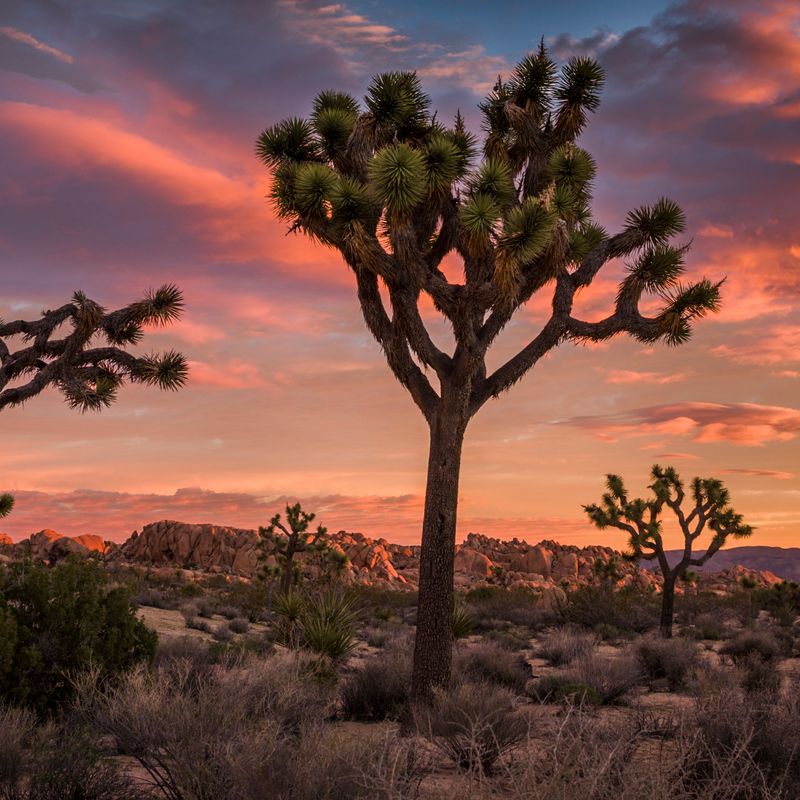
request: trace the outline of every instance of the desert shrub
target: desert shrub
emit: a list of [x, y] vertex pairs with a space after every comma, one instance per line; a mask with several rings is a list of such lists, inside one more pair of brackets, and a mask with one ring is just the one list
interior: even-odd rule
[[146, 588], [136, 594], [132, 599], [132, 604], [138, 607], [147, 606], [162, 609], [168, 609], [175, 608], [175, 602], [174, 598], [168, 598], [162, 590], [151, 588]]
[[800, 688], [794, 686], [777, 704], [772, 693], [744, 695], [736, 691], [725, 691], [712, 694], [699, 702], [693, 721], [699, 736], [696, 740], [696, 757], [684, 764], [684, 780], [690, 785], [716, 778], [722, 771], [719, 767], [720, 758], [735, 776], [737, 770], [748, 769], [747, 780], [740, 779], [737, 793], [730, 793], [731, 798], [747, 797], [769, 800], [794, 800], [800, 783]]
[[194, 617], [190, 617], [186, 619], [186, 627], [190, 629], [197, 630], [208, 634], [213, 635], [214, 631], [210, 623], [205, 620]]
[[0, 574], [0, 698], [44, 712], [56, 710], [73, 695], [72, 676], [92, 666], [99, 680], [153, 658], [158, 637], [136, 617], [126, 589], [109, 587], [107, 578], [97, 562], [68, 559], [55, 567], [47, 568], [30, 563], [12, 564]]
[[102, 758], [88, 732], [80, 727], [49, 724], [37, 728], [35, 715], [28, 710], [0, 706], [0, 797], [4, 800], [131, 800], [138, 796], [114, 764]]
[[383, 648], [393, 637], [393, 632], [387, 627], [380, 627], [371, 625], [364, 628], [360, 631], [360, 636], [370, 647]]
[[195, 611], [196, 615], [202, 618], [208, 619], [212, 619], [216, 612], [214, 605], [210, 600], [201, 599], [195, 602]]
[[242, 613], [240, 609], [231, 605], [219, 605], [216, 610], [217, 614], [230, 621], [242, 617]]
[[157, 668], [161, 666], [177, 660], [181, 660], [200, 665], [209, 665], [214, 662], [210, 655], [209, 643], [194, 636], [184, 635], [186, 636], [174, 636], [160, 639], [158, 645], [152, 665]]
[[228, 624], [222, 624], [213, 629], [213, 638], [218, 642], [229, 642], [234, 638], [234, 633]]
[[775, 636], [767, 631], [749, 630], [743, 632], [723, 645], [719, 651], [721, 655], [727, 656], [736, 664], [757, 657], [764, 661], [771, 661], [779, 659], [782, 654], [781, 646]]
[[537, 596], [531, 591], [516, 589], [510, 590], [503, 587], [483, 586], [471, 590], [466, 594], [465, 599], [471, 610], [475, 623], [475, 630], [485, 632], [500, 629], [511, 625], [528, 629], [534, 629], [553, 621], [553, 614], [537, 603]]
[[626, 588], [616, 591], [610, 587], [591, 584], [576, 589], [568, 593], [567, 598], [561, 609], [561, 615], [564, 622], [594, 629], [601, 625], [610, 625], [623, 632], [644, 633], [658, 626], [660, 610], [659, 598], [652, 593], [630, 588]]
[[418, 593], [358, 584], [350, 589], [350, 593], [357, 605], [364, 610], [365, 621], [381, 623], [396, 619], [406, 624], [415, 624]]
[[486, 640], [491, 641], [508, 650], [526, 650], [530, 648], [530, 635], [528, 630], [519, 626], [511, 626], [502, 630], [492, 630], [487, 632], [484, 636]]
[[267, 611], [271, 608], [274, 589], [264, 581], [254, 580], [249, 582], [236, 581], [226, 586], [225, 591], [225, 601], [238, 610], [240, 615], [244, 616], [252, 623], [258, 622], [265, 618]]
[[768, 611], [779, 624], [787, 627], [792, 625], [797, 617], [800, 616], [800, 584], [794, 581], [783, 581], [769, 588], [756, 589], [753, 593], [753, 602], [756, 607]]
[[229, 620], [228, 626], [233, 633], [240, 634], [244, 634], [248, 632], [250, 628], [250, 623], [245, 617], [235, 617]]
[[529, 728], [527, 718], [515, 710], [513, 695], [507, 690], [489, 684], [464, 682], [456, 685], [449, 691], [437, 690], [432, 708], [416, 710], [415, 719], [418, 731], [428, 738], [437, 749], [462, 769], [491, 775], [498, 758], [516, 747], [526, 738]]
[[457, 594], [454, 598], [454, 602], [452, 614], [452, 626], [453, 638], [456, 640], [465, 638], [471, 635], [475, 627], [475, 621], [470, 610], [460, 597]]
[[666, 680], [670, 691], [675, 691], [686, 686], [690, 674], [700, 666], [701, 662], [698, 648], [692, 642], [680, 639], [666, 639], [644, 638], [635, 647], [635, 652], [645, 676], [651, 680]]
[[519, 693], [523, 692], [531, 676], [529, 667], [525, 659], [516, 653], [492, 642], [485, 641], [472, 646], [456, 647], [453, 659], [453, 672], [457, 679], [469, 682], [484, 682], [505, 687]]
[[782, 685], [782, 677], [775, 660], [764, 660], [759, 654], [751, 653], [737, 660], [737, 669], [740, 685], [749, 696], [755, 693], [767, 693], [778, 694]]
[[551, 702], [551, 698], [559, 700], [566, 696], [577, 697], [585, 696], [585, 702], [598, 702], [605, 705], [615, 704], [623, 701], [625, 697], [643, 678], [642, 670], [635, 656], [628, 653], [624, 653], [618, 656], [609, 656], [594, 654], [577, 659], [567, 668], [539, 680], [531, 689], [533, 696], [541, 702]]
[[554, 666], [560, 666], [572, 663], [576, 659], [590, 655], [599, 642], [596, 634], [587, 632], [573, 627], [563, 626], [547, 632], [542, 637], [536, 652], [537, 656], [545, 659]]
[[356, 670], [343, 681], [339, 689], [342, 715], [347, 719], [370, 721], [400, 718], [407, 706], [411, 679], [411, 662], [410, 651], [388, 648], [383, 652], [366, 660], [362, 667]]
[[315, 679], [313, 659], [301, 652], [285, 652], [266, 659], [252, 659], [232, 668], [211, 670], [199, 683], [186, 683], [186, 669], [177, 661], [171, 669], [135, 670], [122, 681], [99, 692], [88, 682], [81, 687], [79, 710], [100, 732], [114, 737], [122, 753], [135, 759], [159, 788], [164, 798], [230, 798], [234, 800], [316, 800], [378, 797], [393, 800], [415, 796], [419, 778], [419, 761], [413, 757], [413, 742], [403, 742], [392, 736], [371, 736], [368, 742], [343, 735], [324, 722], [331, 700], [328, 690]]
[[534, 700], [540, 703], [554, 703], [567, 702], [574, 705], [602, 705], [602, 699], [592, 687], [577, 682], [569, 675], [556, 673], [550, 675], [546, 675], [531, 684], [530, 693]]
[[695, 615], [691, 625], [685, 626], [680, 630], [680, 635], [685, 638], [716, 641], [727, 639], [731, 634], [730, 627], [725, 623], [724, 618], [717, 614], [708, 612]]

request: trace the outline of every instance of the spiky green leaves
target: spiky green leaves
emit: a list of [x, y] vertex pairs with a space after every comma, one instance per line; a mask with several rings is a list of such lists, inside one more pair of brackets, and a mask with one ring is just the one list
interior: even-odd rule
[[157, 387], [163, 390], [176, 391], [186, 384], [189, 372], [188, 365], [183, 355], [173, 349], [160, 354], [153, 354], [139, 358], [136, 370], [133, 377], [138, 380], [148, 385]]
[[330, 194], [334, 220], [343, 223], [363, 222], [369, 215], [372, 203], [367, 190], [360, 182], [355, 179], [344, 176], [339, 178]]
[[720, 289], [723, 282], [713, 283], [705, 278], [697, 283], [686, 286], [677, 285], [673, 288], [663, 293], [668, 302], [658, 317], [661, 327], [660, 334], [669, 345], [677, 345], [685, 343], [691, 336], [693, 322], [709, 313], [715, 313], [719, 311], [721, 299]]
[[678, 278], [685, 270], [684, 257], [687, 247], [676, 248], [668, 245], [658, 244], [647, 248], [642, 252], [633, 264], [629, 266], [629, 278], [624, 283], [635, 282], [636, 286], [645, 291], [659, 291], [674, 286]]
[[539, 51], [526, 55], [515, 67], [509, 86], [511, 93], [515, 95], [517, 103], [521, 106], [530, 103], [537, 107], [541, 115], [549, 110], [551, 97], [553, 90], [556, 73], [556, 66], [542, 47]]
[[319, 136], [322, 151], [327, 159], [335, 159], [344, 149], [355, 126], [358, 114], [358, 105], [355, 99], [348, 94], [334, 91], [323, 91], [315, 98], [311, 118], [312, 126]]
[[424, 155], [407, 144], [403, 143], [384, 147], [377, 152], [369, 166], [368, 174], [372, 190], [380, 202], [393, 214], [406, 214], [421, 202], [425, 195], [428, 183], [428, 170]]
[[299, 166], [297, 170], [294, 185], [294, 200], [297, 211], [306, 218], [319, 218], [326, 214], [326, 201], [330, 200], [333, 190], [337, 183], [336, 173], [324, 164], [310, 162]]
[[372, 115], [378, 128], [388, 137], [396, 136], [399, 140], [415, 139], [424, 134], [428, 124], [428, 114], [430, 99], [423, 91], [418, 76], [412, 72], [391, 72], [380, 74], [374, 77], [369, 86], [365, 100], [368, 110]]
[[576, 146], [562, 146], [553, 150], [550, 156], [548, 164], [548, 175], [557, 185], [571, 190], [577, 193], [586, 190], [593, 180], [596, 174], [596, 162], [588, 151]]
[[0, 494], [0, 518], [8, 516], [12, 510], [15, 502], [14, 496], [8, 493]]
[[463, 202], [460, 211], [460, 222], [466, 238], [466, 245], [475, 253], [487, 250], [491, 243], [491, 237], [500, 215], [500, 207], [496, 199], [488, 194], [479, 193], [474, 195]]
[[470, 189], [474, 195], [481, 194], [493, 198], [499, 206], [506, 207], [516, 196], [516, 191], [513, 180], [511, 169], [507, 162], [490, 157], [484, 160], [469, 182]]
[[643, 238], [643, 243], [664, 244], [672, 236], [685, 230], [686, 222], [685, 214], [678, 204], [667, 198], [661, 198], [652, 206], [643, 206], [632, 211], [626, 216], [626, 230], [637, 232]]
[[495, 269], [493, 280], [502, 297], [509, 301], [515, 300], [518, 290], [522, 266], [542, 254], [552, 240], [556, 222], [556, 216], [536, 200], [528, 198], [522, 204], [511, 209], [505, 217], [502, 233], [497, 239]]
[[604, 228], [596, 223], [588, 222], [580, 225], [570, 232], [569, 239], [569, 254], [570, 260], [574, 263], [578, 263], [588, 256], [590, 252], [607, 238], [607, 234]]
[[284, 162], [300, 162], [318, 159], [317, 145], [313, 136], [313, 129], [307, 121], [296, 118], [289, 118], [267, 129], [260, 134], [256, 142], [256, 154], [267, 167], [274, 168]]
[[426, 185], [430, 194], [436, 196], [446, 195], [450, 193], [453, 182], [459, 178], [462, 172], [464, 162], [463, 155], [455, 143], [449, 138], [443, 135], [435, 135], [428, 143], [425, 154]]

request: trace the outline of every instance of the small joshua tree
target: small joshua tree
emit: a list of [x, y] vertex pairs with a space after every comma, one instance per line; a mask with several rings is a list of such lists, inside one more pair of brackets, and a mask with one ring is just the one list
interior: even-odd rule
[[[177, 390], [185, 384], [188, 372], [185, 357], [174, 351], [137, 357], [123, 348], [141, 342], [146, 325], [166, 325], [179, 318], [183, 307], [182, 293], [173, 285], [166, 285], [119, 310], [108, 312], [81, 292], [76, 292], [71, 301], [57, 309], [43, 312], [40, 320], [0, 322], [0, 409], [22, 404], [51, 385], [62, 393], [70, 407], [83, 411], [98, 410], [108, 406], [116, 399], [118, 390], [125, 381], [155, 386], [165, 390]], [[12, 352], [5, 340], [18, 335], [27, 346]], [[92, 346], [96, 335], [105, 338], [105, 346]], [[61, 335], [60, 328], [68, 324], [70, 328]]]
[[316, 531], [309, 531], [309, 525], [315, 518], [315, 514], [303, 512], [300, 502], [286, 506], [286, 526], [281, 521], [281, 514], [276, 514], [271, 520], [269, 526], [259, 528], [262, 553], [266, 551], [268, 541], [272, 543], [274, 553], [281, 567], [281, 578], [280, 589], [283, 594], [289, 593], [295, 574], [294, 557], [296, 553], [309, 552], [324, 552], [330, 548], [324, 537], [328, 529], [318, 524]]
[[[657, 560], [663, 577], [661, 621], [661, 635], [665, 638], [672, 638], [675, 587], [677, 580], [684, 575], [690, 566], [701, 566], [708, 562], [730, 537], [743, 538], [750, 536], [753, 530], [729, 504], [729, 492], [720, 480], [712, 478], [694, 478], [691, 485], [692, 505], [687, 511], [682, 507], [685, 499], [685, 486], [673, 467], [663, 468], [656, 464], [651, 471], [653, 499], [630, 499], [620, 476], [609, 474], [606, 482], [607, 490], [600, 503], [583, 506], [590, 520], [600, 529], [615, 527], [629, 534], [630, 552], [626, 555], [633, 560]], [[673, 512], [684, 538], [684, 546], [681, 558], [673, 567], [669, 566], [663, 541], [661, 513], [666, 507]], [[693, 549], [696, 541], [707, 529], [713, 536], [703, 556], [693, 557]]]
[[[430, 443], [420, 559], [419, 599], [412, 680], [413, 700], [430, 702], [434, 686], [449, 683], [452, 660], [453, 569], [461, 453], [467, 425], [480, 408], [516, 384], [549, 352], [564, 342], [602, 341], [624, 332], [645, 343], [681, 344], [689, 338], [694, 320], [719, 307], [719, 284], [704, 280], [688, 285], [681, 282], [686, 247], [671, 244], [671, 238], [685, 229], [685, 216], [677, 204], [665, 198], [630, 211], [619, 233], [609, 234], [591, 218], [591, 189], [596, 163], [576, 141], [599, 104], [604, 72], [592, 58], [572, 58], [560, 71], [543, 46], [519, 63], [507, 81], [499, 80], [481, 106], [486, 134], [481, 162], [475, 164], [476, 143], [459, 114], [450, 128], [436, 117], [415, 73], [393, 72], [375, 76], [362, 106], [349, 94], [323, 90], [314, 101], [310, 120], [289, 118], [263, 131], [256, 144], [257, 155], [272, 172], [271, 194], [277, 214], [297, 230], [338, 251], [353, 274], [365, 323], [379, 344], [395, 377], [407, 390], [429, 426]], [[517, 311], [538, 292], [548, 295], [551, 313], [522, 349], [493, 371], [487, 368], [487, 352]], [[627, 257], [629, 265], [608, 315], [596, 321], [579, 319], [572, 310], [576, 296], [592, 283], [608, 262]], [[454, 339], [448, 352], [437, 345], [426, 326], [420, 303], [429, 303], [445, 318]], [[640, 312], [640, 299], [649, 293], [660, 297], [660, 309], [649, 317]], [[456, 256], [463, 264], [463, 273], [454, 279], [444, 271]]]

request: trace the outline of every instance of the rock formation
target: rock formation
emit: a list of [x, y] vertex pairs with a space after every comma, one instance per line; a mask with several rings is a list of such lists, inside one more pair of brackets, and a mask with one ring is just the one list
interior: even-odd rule
[[[0, 535], [0, 560], [28, 553], [36, 560], [52, 564], [71, 554], [85, 556], [94, 552], [111, 562], [168, 571], [184, 570], [186, 575], [221, 574], [249, 579], [256, 575], [260, 555], [258, 531], [208, 524], [188, 524], [170, 520], [163, 520], [145, 526], [120, 545], [105, 542], [100, 536], [86, 535], [70, 538], [49, 530], [40, 531], [15, 546], [7, 536]], [[579, 547], [548, 540], [533, 545], [518, 539], [502, 540], [471, 532], [457, 550], [454, 563], [456, 585], [464, 590], [482, 584], [534, 591], [556, 603], [566, 589], [603, 579], [620, 588], [631, 586], [641, 589], [659, 591], [661, 579], [659, 574], [624, 560], [619, 553], [608, 547], [597, 546]], [[356, 532], [339, 531], [328, 535], [331, 547], [346, 557], [342, 576], [344, 580], [385, 587], [416, 589], [419, 575], [419, 547], [393, 544], [384, 539], [373, 539]], [[769, 586], [780, 580], [771, 573], [764, 573], [737, 566], [722, 572], [700, 576], [700, 589], [728, 591], [746, 576], [760, 586]], [[298, 554], [299, 567], [311, 578], [318, 576], [320, 568], [313, 554]], [[277, 563], [267, 538], [263, 550], [268, 563]], [[613, 563], [613, 569], [598, 569]]]

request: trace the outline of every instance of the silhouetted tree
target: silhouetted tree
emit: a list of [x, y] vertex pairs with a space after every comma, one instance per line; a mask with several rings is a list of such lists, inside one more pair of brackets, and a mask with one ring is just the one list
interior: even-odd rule
[[[743, 538], [750, 536], [753, 530], [729, 504], [729, 492], [720, 480], [712, 478], [694, 478], [691, 485], [692, 505], [687, 511], [682, 508], [686, 494], [684, 485], [673, 467], [663, 468], [656, 464], [651, 471], [652, 482], [649, 486], [653, 493], [653, 499], [630, 499], [620, 476], [609, 474], [606, 482], [607, 490], [600, 503], [583, 506], [590, 520], [600, 529], [615, 527], [629, 534], [630, 552], [626, 555], [633, 560], [657, 560], [663, 577], [661, 621], [661, 636], [671, 639], [673, 625], [675, 585], [678, 579], [686, 574], [689, 566], [703, 566], [724, 545], [728, 537]], [[684, 538], [682, 557], [670, 568], [663, 543], [661, 514], [666, 508], [672, 511]], [[707, 530], [712, 534], [711, 541], [702, 556], [692, 556], [696, 540]]]
[[286, 504], [286, 526], [281, 521], [281, 514], [276, 514], [271, 520], [269, 526], [258, 528], [261, 538], [262, 552], [266, 552], [265, 547], [271, 545], [281, 569], [281, 580], [280, 589], [283, 594], [288, 593], [295, 577], [293, 560], [296, 553], [309, 552], [320, 552], [328, 549], [328, 543], [323, 539], [328, 529], [319, 524], [316, 531], [309, 531], [309, 525], [315, 518], [315, 513], [304, 513], [299, 502], [292, 505]]
[[8, 493], [0, 494], [0, 518], [8, 516], [13, 508], [14, 504], [14, 496]]
[[[451, 128], [437, 119], [415, 73], [395, 72], [377, 75], [369, 85], [363, 109], [351, 95], [326, 90], [315, 98], [310, 120], [290, 118], [267, 129], [257, 138], [256, 153], [273, 174], [271, 193], [277, 215], [301, 232], [338, 251], [353, 272], [364, 321], [382, 349], [393, 374], [408, 391], [430, 427], [430, 441], [419, 579], [419, 608], [412, 684], [414, 700], [430, 700], [432, 687], [449, 682], [452, 654], [453, 566], [462, 442], [469, 421], [485, 403], [518, 382], [545, 354], [564, 341], [600, 341], [624, 332], [647, 344], [661, 340], [677, 345], [689, 339], [692, 321], [719, 306], [719, 285], [705, 280], [687, 285], [680, 283], [686, 248], [672, 246], [669, 239], [685, 229], [684, 213], [667, 198], [629, 212], [621, 232], [611, 236], [591, 218], [590, 204], [595, 162], [575, 141], [599, 103], [604, 74], [590, 58], [572, 58], [560, 71], [543, 47], [521, 60], [508, 81], [499, 80], [481, 106], [486, 134], [481, 162], [474, 166], [475, 141], [458, 114]], [[545, 324], [517, 354], [490, 373], [486, 365], [487, 351], [517, 310], [539, 291], [549, 292], [552, 310]], [[573, 299], [614, 258], [630, 259], [610, 315], [599, 321], [584, 321], [573, 316]], [[448, 322], [455, 340], [451, 353], [437, 347], [424, 323], [419, 304], [423, 296]], [[443, 260], [454, 252], [464, 261], [461, 281], [451, 281], [443, 270]], [[638, 310], [642, 294], [655, 294], [663, 300], [661, 310], [647, 317]]]
[[[179, 318], [183, 307], [182, 295], [177, 287], [167, 284], [156, 291], [148, 292], [144, 298], [116, 311], [109, 312], [80, 292], [76, 292], [71, 302], [51, 311], [45, 311], [37, 321], [0, 321], [0, 409], [21, 404], [51, 386], [58, 389], [71, 407], [82, 411], [99, 410], [110, 405], [116, 398], [119, 387], [126, 381], [156, 386], [165, 390], [175, 390], [184, 385], [187, 377], [187, 365], [183, 356], [175, 351], [136, 357], [123, 348], [141, 342], [145, 325], [166, 325]], [[20, 336], [27, 346], [12, 352], [5, 339]], [[105, 346], [92, 346], [96, 335], [105, 338]], [[68, 329], [61, 334], [62, 325], [68, 325]]]

